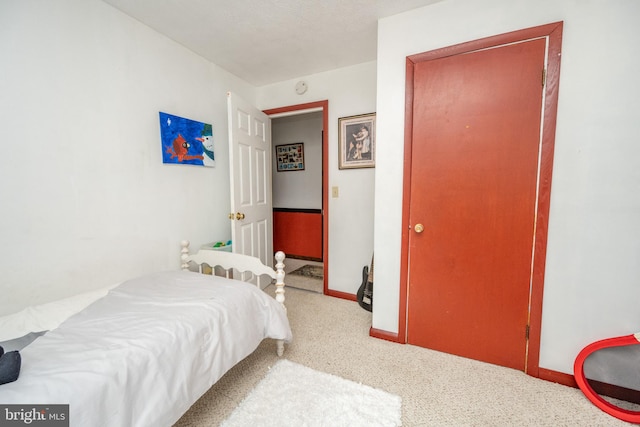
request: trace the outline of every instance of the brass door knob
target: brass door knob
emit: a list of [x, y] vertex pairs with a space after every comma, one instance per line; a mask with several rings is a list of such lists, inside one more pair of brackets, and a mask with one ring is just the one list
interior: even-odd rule
[[235, 215], [234, 213], [230, 213], [229, 212], [228, 217], [230, 220], [234, 220], [235, 219]]
[[416, 233], [422, 233], [424, 231], [424, 227], [423, 224], [419, 224], [421, 223], [414, 225], [414, 229]]
[[235, 217], [237, 220], [241, 220], [245, 218], [245, 214], [243, 213], [238, 212]]

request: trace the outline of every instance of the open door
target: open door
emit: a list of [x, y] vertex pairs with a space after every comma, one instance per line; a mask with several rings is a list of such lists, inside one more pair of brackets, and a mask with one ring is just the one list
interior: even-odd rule
[[232, 230], [233, 252], [241, 253], [257, 257], [266, 265], [273, 266], [272, 198], [271, 151], [271, 122], [268, 116], [229, 91], [227, 95], [228, 105], [230, 176], [231, 212], [228, 217], [232, 220]]

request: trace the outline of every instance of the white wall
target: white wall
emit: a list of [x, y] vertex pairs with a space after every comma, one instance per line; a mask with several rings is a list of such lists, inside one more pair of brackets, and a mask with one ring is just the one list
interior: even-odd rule
[[[232, 90], [254, 103], [256, 89], [99, 0], [12, 0], [0, 2], [0, 125], [2, 129], [0, 165], [0, 234], [2, 241], [0, 248], [0, 315], [17, 311], [27, 305], [44, 302], [113, 283], [151, 271], [179, 268], [179, 240], [190, 239], [193, 245], [230, 238], [229, 212], [229, 185], [226, 92]], [[162, 164], [158, 111], [165, 112], [212, 124], [218, 162], [215, 168]]]
[[[329, 153], [328, 162], [328, 192], [335, 186], [339, 188], [339, 198], [329, 198], [329, 287], [333, 290], [355, 294], [362, 280], [361, 273], [363, 265], [369, 265], [373, 251], [373, 217], [374, 190], [373, 185], [376, 169], [338, 170], [338, 119], [341, 117], [376, 112], [376, 62], [370, 62], [355, 66], [343, 68], [262, 87], [257, 89], [257, 103], [261, 110], [324, 100], [328, 100], [329, 127], [328, 132]], [[303, 95], [296, 95], [294, 88], [297, 80], [305, 80], [308, 84], [309, 90]]]
[[277, 155], [273, 149], [272, 184], [273, 208], [322, 209], [322, 131], [323, 121], [322, 112], [313, 112], [272, 119], [272, 146], [302, 142], [304, 153], [305, 169], [297, 171], [277, 171]]
[[636, 53], [640, 44], [640, 27], [636, 24], [640, 13], [640, 2], [633, 0], [593, 1], [564, 0], [449, 0], [379, 21], [377, 102], [378, 116], [378, 146], [375, 189], [375, 251], [377, 260], [375, 273], [376, 295], [372, 327], [392, 332], [398, 329], [399, 290], [404, 127], [405, 56], [488, 36], [564, 20], [562, 57], [544, 296], [540, 367], [571, 374], [574, 358], [583, 346], [598, 339], [637, 332], [640, 328], [640, 312], [637, 307], [640, 296], [640, 170], [638, 166], [640, 125], [638, 102], [640, 98], [640, 59]]

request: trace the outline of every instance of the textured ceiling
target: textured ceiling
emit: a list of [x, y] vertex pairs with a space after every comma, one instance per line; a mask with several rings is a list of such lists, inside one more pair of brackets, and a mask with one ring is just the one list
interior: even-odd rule
[[255, 86], [260, 86], [297, 77], [369, 61], [376, 60], [378, 19], [437, 2], [442, 0], [134, 0], [102, 0]]

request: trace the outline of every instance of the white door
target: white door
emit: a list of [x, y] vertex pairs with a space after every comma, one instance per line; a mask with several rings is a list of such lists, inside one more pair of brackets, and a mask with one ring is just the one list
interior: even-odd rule
[[230, 91], [227, 95], [228, 100], [229, 128], [229, 141], [231, 200], [233, 252], [241, 253], [257, 257], [266, 265], [273, 266], [272, 193], [271, 132], [271, 120], [263, 113]]

